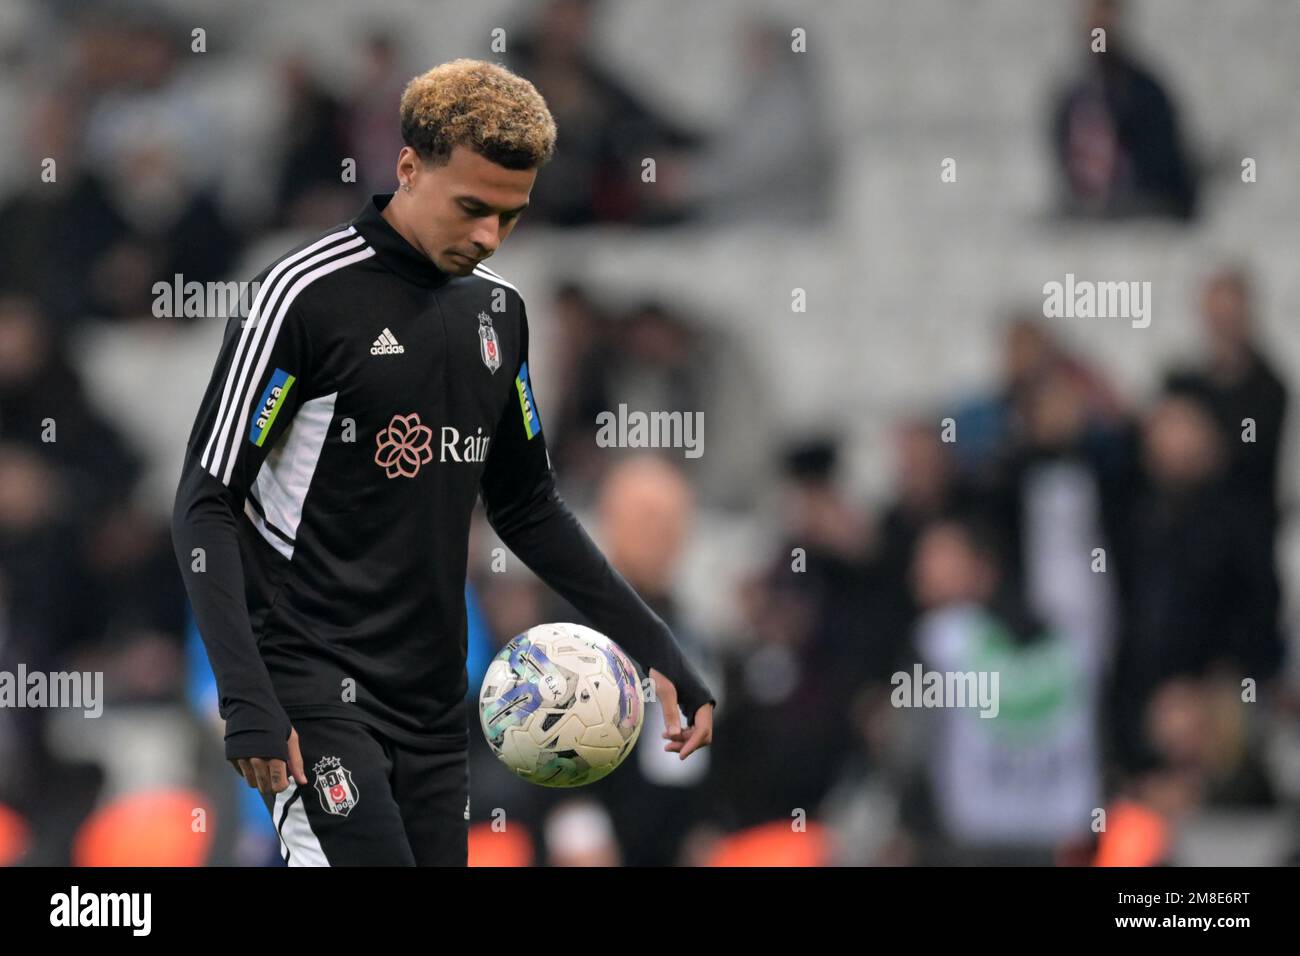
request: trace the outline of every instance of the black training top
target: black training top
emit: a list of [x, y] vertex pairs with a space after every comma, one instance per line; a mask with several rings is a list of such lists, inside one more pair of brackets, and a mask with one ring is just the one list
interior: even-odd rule
[[528, 323], [519, 290], [482, 264], [463, 277], [441, 271], [380, 216], [391, 196], [379, 195], [354, 219], [287, 254], [261, 273], [248, 317], [232, 317], [189, 440], [172, 521], [175, 551], [218, 684], [228, 757], [286, 758], [291, 717], [330, 716], [360, 719], [400, 742], [436, 751], [467, 746], [465, 581], [471, 513], [481, 493], [489, 522], [505, 544], [541, 578], [647, 669], [653, 666], [675, 683], [687, 719], [714, 696], [682, 655], [668, 628], [609, 565], [558, 495], [528, 371]]

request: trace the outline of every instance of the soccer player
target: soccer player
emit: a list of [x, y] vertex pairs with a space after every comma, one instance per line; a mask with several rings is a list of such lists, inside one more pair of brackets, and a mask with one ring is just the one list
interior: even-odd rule
[[371, 198], [356, 218], [289, 252], [261, 273], [247, 320], [232, 317], [190, 437], [172, 522], [175, 550], [219, 689], [227, 758], [269, 806], [288, 865], [390, 864], [466, 865], [469, 820], [465, 579], [471, 513], [480, 494], [495, 533], [526, 565], [648, 670], [666, 715], [665, 749], [684, 757], [711, 742], [714, 697], [680, 651], [670, 631], [603, 557], [558, 495], [528, 369], [529, 330], [524, 301], [514, 285], [483, 265], [516, 226], [540, 167], [552, 157], [557, 130], [545, 102], [530, 82], [493, 63], [458, 58], [411, 80], [402, 97], [396, 192]]

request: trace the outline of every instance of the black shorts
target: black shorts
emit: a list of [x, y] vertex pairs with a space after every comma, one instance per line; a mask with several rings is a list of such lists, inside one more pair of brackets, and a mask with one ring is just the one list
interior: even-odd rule
[[333, 718], [294, 719], [308, 784], [304, 787], [291, 780], [287, 790], [263, 797], [279, 834], [281, 855], [288, 866], [400, 865], [410, 866], [467, 866], [469, 809], [467, 752], [432, 753], [419, 751], [387, 739], [382, 733], [359, 721]]

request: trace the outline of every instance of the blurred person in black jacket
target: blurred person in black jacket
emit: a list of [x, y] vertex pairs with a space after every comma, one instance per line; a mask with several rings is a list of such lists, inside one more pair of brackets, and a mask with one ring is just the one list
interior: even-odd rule
[[[1176, 106], [1162, 84], [1136, 59], [1121, 31], [1122, 0], [1084, 0], [1084, 68], [1059, 96], [1053, 110], [1052, 141], [1066, 190], [1064, 210], [1072, 214], [1103, 216], [1160, 215], [1189, 220], [1195, 211], [1196, 181], [1180, 135]], [[1105, 30], [1105, 51], [1094, 51], [1092, 32], [1097, 29]]]
[[589, 500], [608, 459], [593, 439], [598, 414], [616, 407], [610, 395], [609, 369], [611, 358], [617, 351], [608, 315], [583, 284], [571, 279], [558, 283], [551, 300], [552, 326], [557, 337], [551, 378], [555, 395], [549, 402], [555, 410], [550, 416], [552, 457], [564, 470], [568, 495], [575, 501]]
[[[1260, 524], [1273, 531], [1279, 516], [1278, 473], [1288, 396], [1287, 387], [1265, 355], [1268, 347], [1261, 341], [1254, 319], [1249, 278], [1242, 268], [1226, 267], [1209, 276], [1201, 300], [1207, 348], [1204, 358], [1197, 366], [1171, 373], [1167, 379], [1170, 390], [1185, 392], [1199, 398], [1210, 409], [1223, 434], [1227, 456], [1225, 481], [1244, 504], [1259, 508]], [[1248, 419], [1253, 425], [1253, 440], [1244, 440]]]
[[866, 681], [883, 678], [894, 657], [896, 636], [885, 626], [887, 586], [873, 553], [874, 539], [868, 512], [851, 501], [837, 475], [838, 446], [833, 437], [817, 436], [791, 444], [784, 452], [781, 509], [783, 525], [778, 545], [760, 572], [742, 582], [739, 596], [746, 639], [726, 654], [726, 705], [719, 710], [719, 721], [730, 720], [736, 733], [714, 748], [721, 801], [728, 809], [727, 825], [741, 827], [789, 819], [797, 807], [814, 816], [856, 747], [854, 694]]
[[[709, 643], [691, 624], [676, 595], [681, 555], [689, 532], [695, 497], [679, 468], [665, 457], [642, 454], [613, 465], [601, 483], [596, 503], [603, 548], [610, 562], [673, 631], [688, 658], [705, 665], [711, 655]], [[617, 771], [590, 788], [590, 797], [600, 801], [609, 817], [623, 866], [666, 866], [678, 864], [690, 830], [710, 816], [709, 779], [713, 772], [711, 753], [702, 752], [684, 763], [676, 754], [665, 752], [656, 730], [664, 724], [661, 706], [653, 701], [647, 704], [641, 739], [631, 755]], [[543, 619], [590, 623], [566, 604], [557, 599]]]
[[[283, 127], [286, 133], [276, 174], [275, 207], [281, 219], [278, 224], [300, 229], [323, 229], [352, 217], [356, 205], [356, 187], [342, 182], [342, 161], [358, 154], [349, 122], [350, 115], [343, 102], [322, 84], [304, 55], [288, 55], [279, 64], [286, 113], [292, 120]], [[391, 179], [388, 158], [401, 148], [400, 141], [394, 145], [387, 139], [382, 142], [393, 149], [383, 154], [383, 172]], [[365, 93], [371, 102], [379, 102], [379, 90], [369, 89]], [[359, 170], [356, 175], [378, 176], [379, 169]], [[386, 131], [392, 136], [394, 123], [386, 112]], [[381, 100], [386, 104], [400, 98], [400, 86], [397, 98]]]
[[67, 350], [65, 338], [36, 300], [23, 295], [0, 296], [0, 432], [6, 441], [23, 444], [63, 472], [70, 491], [65, 504], [77, 517], [88, 521], [125, 497], [141, 474], [142, 463], [113, 426], [95, 410]]
[[884, 678], [895, 669], [919, 611], [909, 584], [916, 543], [926, 526], [939, 519], [979, 513], [987, 504], [985, 497], [958, 469], [950, 446], [941, 440], [938, 415], [928, 419], [910, 417], [900, 420], [893, 429], [894, 467], [892, 497], [880, 520], [879, 571], [884, 580], [883, 592], [886, 615], [882, 622], [881, 636], [887, 643], [872, 670], [872, 677]]
[[532, 25], [511, 35], [508, 66], [531, 80], [548, 102], [564, 144], [532, 192], [529, 218], [562, 226], [579, 226], [603, 222], [635, 222], [650, 226], [673, 218], [656, 204], [655, 192], [640, 181], [642, 158], [659, 155], [670, 149], [687, 149], [699, 144], [699, 137], [661, 114], [593, 56], [592, 23], [598, 0], [553, 0], [541, 6]]
[[1142, 759], [1141, 718], [1155, 687], [1177, 676], [1202, 676], [1218, 665], [1262, 683], [1281, 671], [1285, 648], [1279, 625], [1280, 590], [1265, 516], [1226, 481], [1227, 455], [1223, 437], [1210, 411], [1200, 402], [1184, 395], [1166, 394], [1149, 414], [1143, 428], [1144, 489], [1135, 498], [1129, 519], [1126, 546], [1117, 563], [1126, 610], [1114, 686], [1114, 731], [1120, 759], [1130, 764]]

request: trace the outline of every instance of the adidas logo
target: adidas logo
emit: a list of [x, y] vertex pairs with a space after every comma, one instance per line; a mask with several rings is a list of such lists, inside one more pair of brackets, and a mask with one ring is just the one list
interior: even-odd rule
[[389, 329], [385, 328], [381, 334], [374, 342], [370, 350], [371, 355], [396, 354], [403, 354], [405, 350], [403, 346], [399, 344]]

